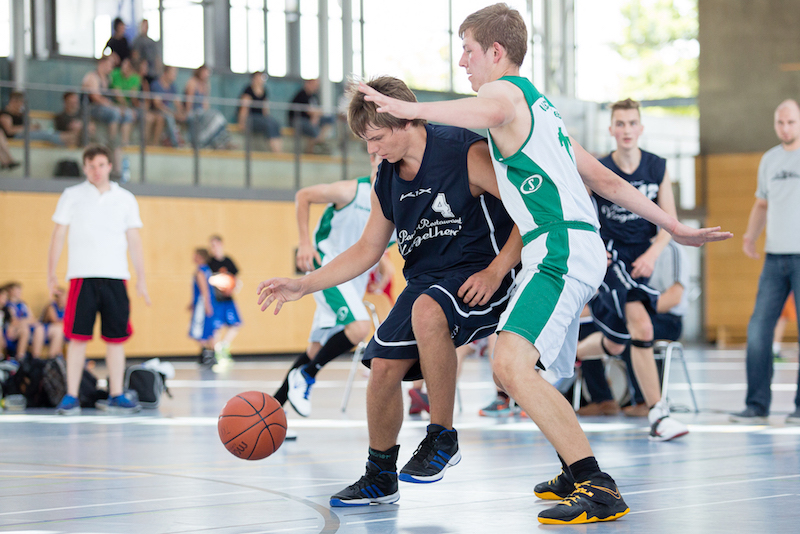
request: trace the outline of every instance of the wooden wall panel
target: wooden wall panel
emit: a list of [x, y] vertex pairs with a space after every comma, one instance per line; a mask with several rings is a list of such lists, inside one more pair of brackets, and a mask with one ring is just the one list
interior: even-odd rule
[[[216, 233], [223, 237], [226, 251], [239, 265], [243, 287], [236, 298], [244, 325], [234, 345], [234, 353], [281, 353], [302, 351], [305, 347], [315, 304], [310, 296], [284, 307], [280, 314], [262, 313], [256, 304], [256, 287], [261, 280], [277, 276], [294, 277], [294, 250], [298, 242], [293, 203], [256, 201], [151, 197], [138, 197], [143, 224], [142, 234], [147, 282], [152, 304], [149, 308], [135, 293], [134, 278], [129, 287], [131, 302], [131, 318], [135, 333], [126, 346], [127, 353], [134, 356], [193, 355], [198, 352], [196, 345], [187, 335], [189, 318], [187, 307], [191, 297], [194, 248], [207, 246], [209, 236]], [[48, 300], [46, 281], [47, 252], [53, 227], [51, 220], [59, 195], [46, 193], [0, 192], [0, 284], [14, 279], [23, 283], [24, 298], [37, 314]], [[402, 262], [394, 246], [391, 254], [396, 267], [394, 290], [396, 296], [404, 285], [401, 269]], [[65, 248], [57, 270], [60, 280], [65, 281], [67, 252]], [[89, 354], [95, 356], [103, 353], [103, 343], [94, 340], [89, 346]], [[311, 215], [313, 222], [321, 215], [322, 207], [315, 207]]]
[[[752, 313], [755, 301], [757, 286], [763, 263], [764, 233], [759, 240], [756, 247], [763, 258], [759, 260], [751, 260], [742, 251], [742, 239], [755, 198], [758, 167], [762, 153], [748, 153], [701, 156], [697, 168], [703, 172], [707, 213], [706, 224], [710, 226], [722, 225], [723, 229], [734, 232], [734, 238], [725, 242], [705, 246], [704, 281], [705, 315], [706, 336], [708, 340], [724, 343], [740, 343], [746, 340], [747, 324]], [[797, 340], [796, 325], [789, 325], [784, 338]]]

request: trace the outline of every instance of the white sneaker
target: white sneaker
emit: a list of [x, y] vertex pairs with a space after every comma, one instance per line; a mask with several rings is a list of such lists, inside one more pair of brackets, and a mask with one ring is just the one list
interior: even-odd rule
[[681, 436], [688, 434], [689, 431], [687, 426], [671, 417], [667, 406], [662, 400], [653, 407], [649, 412], [648, 417], [651, 427], [649, 438], [652, 441], [668, 441]]
[[288, 373], [288, 400], [296, 412], [303, 417], [308, 417], [311, 411], [310, 392], [315, 380], [303, 374], [301, 368], [295, 368]]

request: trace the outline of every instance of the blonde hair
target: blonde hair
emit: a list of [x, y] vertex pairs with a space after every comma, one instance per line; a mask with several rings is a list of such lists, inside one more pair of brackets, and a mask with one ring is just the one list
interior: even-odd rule
[[640, 103], [630, 98], [626, 98], [626, 99], [618, 101], [614, 103], [610, 106], [611, 112], [611, 116], [613, 117], [614, 112], [618, 110], [632, 110], [630, 109], [637, 110], [641, 118]]
[[527, 29], [520, 13], [516, 10], [511, 8], [506, 3], [498, 3], [475, 12], [468, 16], [460, 25], [458, 33], [462, 40], [467, 30], [471, 31], [473, 39], [480, 45], [485, 53], [496, 42], [504, 47], [508, 58], [514, 65], [521, 66], [527, 51]]

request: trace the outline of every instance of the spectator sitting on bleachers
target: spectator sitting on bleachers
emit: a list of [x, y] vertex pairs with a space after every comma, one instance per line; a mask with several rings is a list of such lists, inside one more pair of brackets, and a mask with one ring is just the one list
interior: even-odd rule
[[299, 128], [302, 135], [307, 138], [306, 152], [310, 153], [317, 152], [330, 153], [330, 148], [325, 144], [331, 129], [335, 123], [335, 119], [328, 115], [324, 115], [320, 107], [320, 102], [317, 94], [320, 83], [318, 79], [305, 80], [303, 86], [293, 98], [292, 104], [306, 106], [302, 111], [291, 109], [288, 114], [290, 125], [296, 129]]
[[153, 81], [158, 77], [161, 71], [160, 47], [159, 43], [148, 36], [149, 24], [147, 19], [143, 19], [140, 24], [139, 34], [133, 41], [131, 45], [131, 54], [134, 59], [147, 60], [147, 70], [143, 75], [143, 79], [147, 81], [148, 85], [152, 85]]
[[63, 321], [66, 304], [66, 299], [67, 293], [63, 287], [60, 287], [54, 292], [53, 299], [44, 309], [40, 317], [40, 321], [44, 329], [44, 339], [49, 348], [48, 354], [50, 358], [63, 355], [64, 336], [63, 329]]
[[133, 111], [124, 107], [116, 106], [109, 96], [109, 81], [108, 77], [112, 70], [113, 64], [110, 56], [103, 56], [97, 60], [96, 69], [86, 74], [82, 82], [82, 90], [88, 94], [90, 105], [90, 115], [93, 119], [108, 125], [109, 142], [110, 146], [117, 146], [116, 138], [119, 132], [122, 147], [129, 144], [131, 130], [135, 115]]
[[[21, 138], [24, 134], [24, 113], [25, 97], [23, 93], [15, 91], [10, 94], [8, 103], [0, 112], [0, 127], [7, 138]], [[65, 140], [56, 132], [52, 131], [40, 130], [38, 124], [31, 124], [29, 128], [29, 136], [30, 140], [39, 140], [48, 142], [58, 145], [65, 145]]]
[[251, 75], [251, 82], [243, 91], [240, 97], [240, 105], [238, 116], [238, 125], [243, 132], [248, 127], [250, 132], [261, 134], [268, 138], [270, 147], [273, 152], [282, 152], [283, 146], [279, 122], [269, 113], [268, 96], [265, 85], [266, 73], [256, 72]]
[[6, 135], [0, 127], [0, 170], [11, 170], [21, 165], [19, 161], [14, 160], [10, 152]]
[[0, 286], [0, 361], [4, 360], [6, 356], [6, 326], [9, 324], [11, 317], [10, 311], [7, 306], [8, 302], [8, 289], [4, 286]]
[[[64, 107], [61, 112], [54, 117], [54, 122], [55, 130], [60, 134], [62, 139], [67, 146], [73, 147], [80, 146], [83, 127], [83, 123], [79, 96], [73, 92], [65, 92], [63, 96]], [[94, 125], [90, 122], [88, 126], [90, 138], [94, 135]]]
[[[177, 75], [177, 68], [170, 66], [164, 66], [161, 76], [154, 80], [151, 85], [150, 89], [154, 96], [152, 102], [154, 111], [160, 113], [164, 120], [160, 124], [161, 130], [166, 123], [166, 133], [170, 146], [177, 147], [182, 144], [180, 139], [178, 123], [186, 120], [182, 101], [170, 99], [164, 99], [158, 96], [159, 94], [177, 96], [178, 92], [175, 82]], [[157, 122], [156, 124], [156, 132], [154, 132], [154, 141], [159, 142], [161, 138], [161, 131]]]
[[18, 282], [11, 282], [5, 285], [8, 292], [8, 300], [7, 307], [10, 312], [10, 320], [8, 325], [4, 324], [5, 332], [5, 340], [9, 350], [15, 351], [17, 361], [21, 361], [25, 357], [29, 342], [31, 347], [31, 354], [36, 358], [40, 357], [44, 343], [44, 327], [31, 314], [29, 308], [22, 299], [22, 285]]
[[227, 131], [227, 121], [220, 111], [210, 107], [210, 85], [209, 81], [211, 72], [208, 66], [202, 65], [195, 70], [186, 85], [184, 91], [186, 98], [187, 121], [189, 126], [190, 134], [193, 144], [202, 148], [208, 147], [219, 148], [231, 148], [230, 137]]
[[104, 53], [110, 52], [118, 58], [115, 62], [115, 66], [119, 65], [124, 60], [128, 58], [130, 54], [130, 47], [127, 39], [125, 35], [126, 25], [121, 18], [118, 17], [113, 20], [113, 32], [112, 36], [108, 41], [104, 49]]

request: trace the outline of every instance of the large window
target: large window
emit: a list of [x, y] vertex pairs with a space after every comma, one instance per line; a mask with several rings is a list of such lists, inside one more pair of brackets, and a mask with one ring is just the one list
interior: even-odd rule
[[265, 27], [264, 6], [263, 0], [231, 0], [230, 19], [230, 67], [232, 71], [241, 73], [248, 72], [263, 71], [265, 67], [265, 57], [264, 34]]
[[0, 57], [8, 57], [11, 53], [11, 43], [12, 35], [10, 30], [12, 29], [11, 20], [11, 13], [10, 0], [0, 0], [0, 30], [0, 53]]
[[202, 0], [162, 0], [163, 8], [163, 40], [162, 47], [164, 64], [178, 67], [191, 68], [196, 68], [204, 63], [204, 9]]

